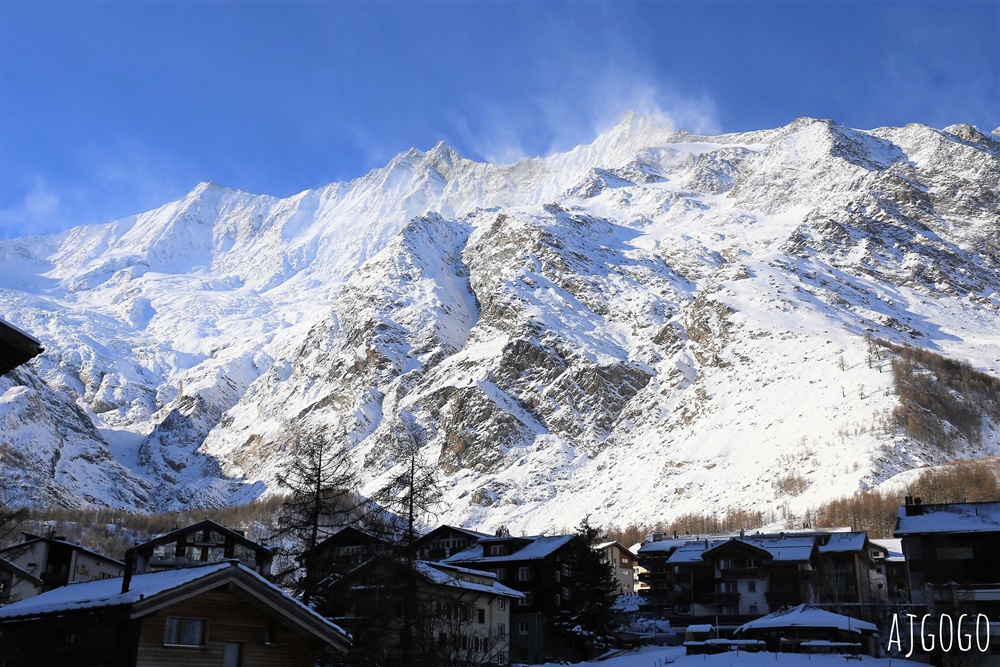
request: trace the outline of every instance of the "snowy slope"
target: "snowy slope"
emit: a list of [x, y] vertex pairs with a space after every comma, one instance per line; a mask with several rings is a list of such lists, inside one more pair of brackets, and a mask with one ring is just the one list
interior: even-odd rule
[[[133, 218], [47, 237], [0, 241], [0, 315], [43, 340], [47, 353], [29, 369], [0, 381], [1, 460], [21, 478], [46, 478], [46, 499], [143, 507], [173, 507], [245, 501], [271, 491], [288, 424], [328, 429], [354, 450], [368, 490], [392, 470], [391, 443], [405, 430], [440, 469], [448, 500], [439, 519], [490, 529], [500, 524], [532, 532], [572, 525], [586, 513], [599, 523], [660, 520], [679, 512], [747, 507], [796, 509], [872, 486], [914, 466], [1000, 453], [998, 425], [984, 419], [983, 437], [945, 450], [906, 436], [890, 418], [896, 403], [887, 358], [870, 365], [866, 333], [969, 361], [980, 370], [1000, 374], [998, 243], [1000, 195], [1000, 139], [964, 125], [938, 130], [921, 125], [860, 131], [809, 118], [772, 130], [702, 138], [631, 115], [594, 142], [565, 153], [503, 166], [472, 162], [440, 143], [427, 153], [412, 149], [364, 177], [280, 200], [202, 184], [182, 200]], [[75, 460], [74, 466], [41, 468], [26, 460]], [[57, 421], [38, 417], [60, 409]]]

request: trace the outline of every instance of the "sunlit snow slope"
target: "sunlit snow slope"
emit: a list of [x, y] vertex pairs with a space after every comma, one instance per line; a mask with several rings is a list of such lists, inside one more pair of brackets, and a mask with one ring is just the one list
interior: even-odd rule
[[37, 362], [0, 380], [0, 463], [22, 497], [47, 502], [161, 509], [244, 501], [272, 491], [289, 424], [320, 430], [353, 448], [368, 490], [391, 472], [393, 440], [412, 437], [440, 471], [447, 498], [439, 519], [479, 527], [536, 531], [572, 525], [587, 513], [595, 523], [653, 521], [689, 511], [789, 507], [793, 510], [877, 484], [904, 470], [953, 458], [1000, 454], [999, 426], [984, 418], [981, 438], [959, 438], [947, 449], [907, 437], [890, 417], [897, 402], [886, 358], [870, 363], [866, 334], [935, 351], [1000, 374], [1000, 137], [963, 125], [939, 130], [920, 125], [860, 131], [806, 118], [773, 130], [713, 137], [692, 136], [632, 115], [593, 143], [563, 154], [501, 166], [468, 161], [441, 143], [426, 153], [413, 149], [361, 178], [279, 200], [203, 183], [182, 200], [128, 219], [51, 236], [0, 241], [0, 316], [41, 338], [47, 350]]

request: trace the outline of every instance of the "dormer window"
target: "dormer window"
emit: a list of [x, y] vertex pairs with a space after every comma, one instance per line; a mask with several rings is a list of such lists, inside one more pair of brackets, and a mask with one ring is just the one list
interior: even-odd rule
[[499, 556], [506, 555], [506, 545], [500, 544], [495, 544], [490, 546], [489, 555], [494, 556]]

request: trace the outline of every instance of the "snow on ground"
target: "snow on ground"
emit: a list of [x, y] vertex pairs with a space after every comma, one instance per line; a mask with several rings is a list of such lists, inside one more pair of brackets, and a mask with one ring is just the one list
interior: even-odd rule
[[[577, 667], [663, 667], [668, 664], [677, 667], [851, 667], [858, 665], [865, 667], [901, 667], [923, 665], [923, 663], [897, 658], [873, 658], [869, 656], [848, 659], [841, 655], [817, 655], [763, 652], [759, 653], [731, 652], [713, 655], [698, 655], [686, 656], [684, 647], [644, 647], [605, 660], [580, 663], [576, 663]], [[547, 663], [541, 667], [553, 667], [558, 663]]]

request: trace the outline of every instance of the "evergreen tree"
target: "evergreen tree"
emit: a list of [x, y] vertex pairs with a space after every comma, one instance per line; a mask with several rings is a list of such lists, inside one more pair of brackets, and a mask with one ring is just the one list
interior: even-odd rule
[[612, 565], [606, 562], [596, 547], [603, 539], [603, 533], [589, 523], [589, 517], [585, 517], [577, 527], [575, 539], [571, 543], [569, 557], [572, 573], [569, 584], [570, 594], [566, 609], [557, 621], [557, 625], [563, 633], [577, 639], [585, 652], [592, 655], [602, 652], [614, 644], [616, 631], [622, 622], [613, 607], [618, 593]]

